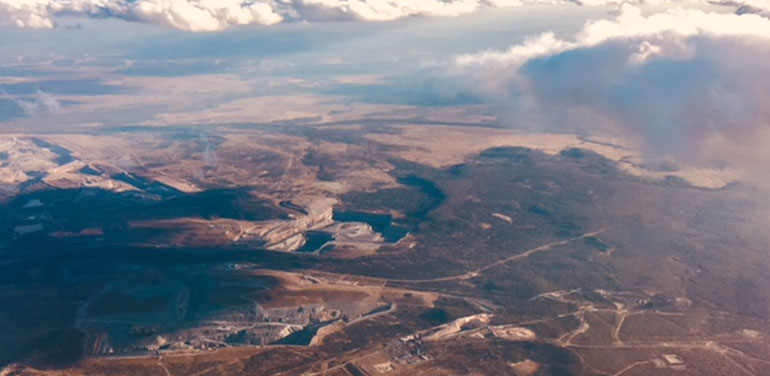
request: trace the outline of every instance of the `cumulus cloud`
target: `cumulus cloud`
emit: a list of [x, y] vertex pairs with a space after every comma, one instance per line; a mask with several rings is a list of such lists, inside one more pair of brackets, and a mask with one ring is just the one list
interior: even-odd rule
[[770, 138], [770, 68], [770, 20], [755, 14], [725, 14], [678, 8], [646, 16], [637, 8], [625, 4], [616, 18], [589, 22], [573, 38], [559, 38], [551, 33], [544, 33], [503, 51], [489, 51], [456, 57], [453, 74], [471, 80], [467, 85], [514, 114], [515, 120], [548, 126], [555, 124], [583, 132], [597, 132], [597, 126], [632, 137], [645, 147], [649, 156], [677, 158], [699, 163], [726, 163], [746, 169], [746, 177], [763, 176], [761, 180], [770, 186], [770, 173], [756, 167], [770, 165], [770, 153], [762, 143]]
[[770, 20], [752, 14], [740, 15], [709, 13], [699, 10], [679, 8], [645, 17], [639, 8], [624, 3], [617, 18], [613, 20], [601, 20], [588, 22], [580, 33], [572, 40], [557, 39], [553, 33], [548, 32], [529, 39], [521, 45], [516, 45], [505, 51], [488, 51], [477, 54], [462, 55], [457, 58], [457, 63], [462, 66], [477, 64], [501, 64], [511, 67], [516, 67], [534, 58], [558, 53], [568, 50], [596, 46], [611, 40], [641, 40], [644, 45], [644, 52], [649, 54], [651, 45], [647, 38], [661, 40], [672, 39], [679, 40], [697, 35], [714, 36], [733, 36], [770, 38]]
[[[434, 0], [411, 1], [395, 0], [302, 0], [294, 3], [304, 9], [311, 7], [319, 7], [325, 9], [330, 14], [345, 14], [357, 19], [376, 21], [387, 21], [414, 15], [454, 17], [473, 12], [480, 6], [479, 0], [454, 0], [450, 1]], [[311, 14], [306, 12], [305, 17]], [[320, 18], [316, 16], [311, 18]]]
[[[244, 25], [271, 25], [287, 20], [328, 20], [345, 18], [378, 21], [392, 20], [413, 15], [440, 16], [457, 16], [475, 11], [482, 4], [480, 0], [264, 0], [0, 0], [0, 23], [25, 28], [51, 28], [55, 26], [55, 16], [65, 14], [100, 17], [113, 17], [133, 21], [153, 23], [190, 31], [216, 31]], [[492, 0], [496, 4], [508, 0]]]
[[[322, 21], [352, 19], [371, 21], [388, 21], [410, 16], [432, 16], [455, 17], [473, 12], [481, 7], [510, 7], [528, 4], [556, 4], [571, 3], [588, 6], [620, 5], [625, 3], [652, 4], [666, 2], [699, 3], [703, 0], [0, 0], [0, 24], [10, 25], [22, 28], [54, 28], [56, 16], [65, 14], [92, 17], [112, 17], [132, 21], [152, 23], [189, 31], [216, 31], [244, 25], [271, 25], [286, 21]], [[716, 0], [717, 3], [733, 6], [740, 12], [766, 14], [770, 8], [768, 0]]]
[[284, 18], [276, 11], [274, 1], [210, 0], [0, 0], [0, 23], [21, 27], [36, 28], [51, 28], [55, 26], [55, 15], [70, 14], [97, 17], [113, 17], [133, 21], [153, 23], [189, 31], [214, 31], [226, 29], [234, 26], [254, 24], [270, 25], [281, 22]]

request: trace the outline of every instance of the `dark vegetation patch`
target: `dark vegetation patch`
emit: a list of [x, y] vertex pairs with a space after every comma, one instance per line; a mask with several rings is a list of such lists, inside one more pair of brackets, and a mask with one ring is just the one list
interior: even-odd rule
[[[142, 179], [126, 174], [124, 179], [141, 186], [154, 194], [139, 194], [132, 192], [118, 193], [97, 189], [43, 190], [20, 196], [0, 207], [0, 232], [8, 239], [13, 239], [14, 230], [16, 226], [42, 223], [47, 230], [56, 230], [78, 232], [86, 228], [103, 228], [105, 240], [113, 239], [128, 242], [141, 242], [143, 236], [148, 237], [157, 229], [141, 229], [129, 230], [128, 225], [131, 221], [195, 217], [208, 219], [223, 218], [254, 221], [281, 218], [286, 218], [285, 211], [264, 200], [257, 198], [247, 189], [219, 189], [190, 194], [184, 194], [160, 183], [147, 183]], [[40, 200], [44, 205], [32, 208], [23, 208], [30, 200]]]
[[519, 164], [531, 164], [532, 158], [536, 156], [536, 152], [529, 148], [517, 147], [497, 147], [495, 148], [487, 149], [480, 154], [480, 157], [486, 159], [496, 159], [503, 160], [508, 163]]
[[537, 374], [542, 375], [562, 376], [582, 374], [583, 366], [579, 358], [568, 350], [553, 345], [530, 342], [510, 342], [493, 339], [488, 339], [484, 341], [467, 341], [442, 343], [441, 348], [434, 346], [429, 346], [429, 352], [438, 354], [437, 361], [443, 368], [447, 368], [459, 374], [472, 374], [476, 373], [500, 375], [516, 375], [511, 363], [528, 359], [537, 362], [541, 367]]

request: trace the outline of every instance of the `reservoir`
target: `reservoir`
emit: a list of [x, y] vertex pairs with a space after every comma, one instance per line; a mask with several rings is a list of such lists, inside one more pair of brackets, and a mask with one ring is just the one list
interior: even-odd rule
[[380, 214], [357, 211], [342, 211], [334, 210], [333, 215], [334, 221], [343, 222], [361, 222], [369, 224], [374, 230], [382, 235], [386, 242], [391, 243], [396, 243], [408, 234], [410, 229], [406, 225], [394, 223], [392, 215], [388, 214]]

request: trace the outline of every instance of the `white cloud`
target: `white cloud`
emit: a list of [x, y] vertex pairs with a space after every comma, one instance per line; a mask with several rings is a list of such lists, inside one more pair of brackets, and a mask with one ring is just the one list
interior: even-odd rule
[[[620, 5], [625, 3], [650, 4], [665, 2], [678, 3], [703, 3], [701, 0], [478, 0], [0, 0], [0, 24], [10, 25], [22, 28], [54, 28], [56, 16], [64, 14], [97, 17], [113, 17], [133, 21], [153, 23], [188, 31], [216, 31], [244, 25], [271, 25], [285, 21], [318, 21], [348, 19], [372, 21], [387, 21], [412, 16], [432, 16], [455, 17], [473, 12], [482, 6], [495, 7], [509, 7], [527, 4], [559, 4], [570, 3], [588, 6]], [[765, 14], [770, 8], [769, 0], [717, 0], [718, 3], [734, 6], [742, 12]]]
[[317, 20], [347, 18], [374, 21], [386, 21], [414, 15], [439, 16], [457, 16], [475, 11], [481, 5], [480, 0], [271, 0], [0, 0], [0, 23], [25, 28], [51, 28], [55, 26], [55, 16], [62, 14], [72, 14], [88, 16], [114, 17], [134, 21], [153, 23], [189, 31], [216, 31], [244, 25], [271, 25], [287, 20]]
[[480, 5], [479, 0], [454, 0], [450, 1], [434, 0], [408, 1], [402, 0], [302, 0], [294, 2], [306, 6], [319, 6], [335, 13], [348, 14], [358, 19], [373, 21], [386, 21], [414, 15], [454, 17], [475, 11]]
[[51, 28], [55, 26], [54, 17], [61, 14], [72, 14], [88, 16], [113, 17], [134, 21], [148, 22], [190, 31], [214, 31], [226, 29], [234, 26], [256, 24], [269, 25], [281, 22], [283, 18], [276, 10], [273, 1], [210, 0], [0, 0], [0, 23], [21, 27], [38, 28]]
[[6, 0], [0, 2], [0, 24], [8, 24], [22, 28], [50, 28], [55, 25], [48, 12], [38, 4], [30, 2]]
[[488, 51], [456, 57], [452, 73], [463, 80], [468, 90], [475, 91], [511, 113], [511, 122], [537, 123], [546, 126], [561, 126], [584, 132], [614, 131], [638, 141], [648, 152], [648, 156], [677, 158], [699, 163], [727, 163], [745, 169], [747, 177], [764, 176], [763, 183], [770, 186], [770, 174], [757, 170], [756, 166], [770, 166], [770, 155], [758, 140], [767, 141], [770, 130], [770, 64], [770, 20], [755, 14], [725, 14], [678, 8], [646, 16], [633, 6], [624, 5], [615, 19], [589, 21], [573, 38], [558, 38], [552, 33], [541, 34], [503, 51]]
[[196, 1], [172, 0], [156, 0], [150, 1], [145, 0], [132, 3], [123, 4], [115, 9], [126, 10], [125, 18], [155, 23], [165, 25], [184, 30], [195, 31], [213, 31], [225, 29], [234, 26], [256, 24], [271, 25], [282, 21], [282, 16], [275, 12], [271, 4], [258, 2], [248, 3], [236, 0], [200, 0]]
[[[459, 65], [488, 64], [492, 63], [505, 64], [511, 67], [520, 65], [533, 58], [551, 55], [568, 50], [595, 46], [613, 39], [636, 39], [650, 37], [665, 39], [670, 34], [677, 38], [690, 37], [697, 35], [716, 36], [737, 36], [770, 38], [770, 20], [753, 14], [736, 15], [732, 14], [710, 13], [698, 10], [679, 8], [645, 17], [638, 8], [625, 3], [621, 8], [619, 16], [613, 20], [601, 20], [588, 22], [580, 34], [571, 40], [557, 39], [553, 33], [548, 32], [529, 39], [522, 44], [516, 45], [505, 51], [488, 51], [480, 53], [458, 56], [456, 61]], [[648, 56], [656, 52], [660, 53], [661, 49], [652, 45], [646, 40], [645, 52]]]

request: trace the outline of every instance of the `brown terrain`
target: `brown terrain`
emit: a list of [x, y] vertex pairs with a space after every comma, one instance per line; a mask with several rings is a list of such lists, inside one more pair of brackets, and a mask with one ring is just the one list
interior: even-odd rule
[[527, 375], [770, 375], [770, 310], [767, 195], [737, 182], [732, 171], [682, 166], [663, 170], [645, 166], [639, 153], [619, 141], [566, 134], [527, 133], [478, 125], [365, 119], [303, 124], [279, 123], [176, 127], [139, 127], [118, 131], [6, 135], [2, 143], [0, 229], [0, 375]]

